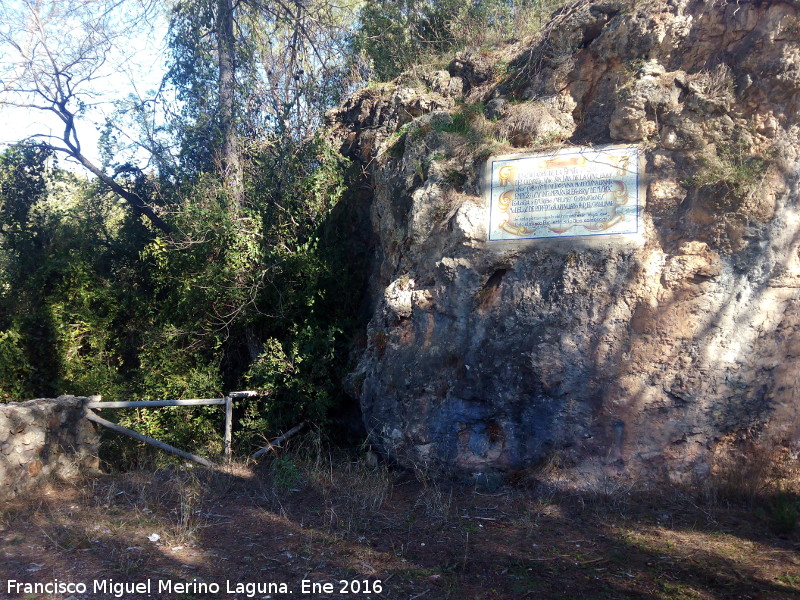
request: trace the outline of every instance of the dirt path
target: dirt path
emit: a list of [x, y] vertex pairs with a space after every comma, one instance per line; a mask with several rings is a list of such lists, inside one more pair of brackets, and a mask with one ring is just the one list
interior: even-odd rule
[[[89, 599], [93, 598], [166, 599], [245, 598], [499, 599], [550, 598], [777, 599], [800, 598], [800, 534], [772, 534], [760, 509], [703, 504], [685, 495], [655, 496], [620, 490], [613, 494], [559, 494], [529, 485], [482, 492], [352, 463], [336, 470], [292, 468], [288, 461], [283, 468], [215, 475], [189, 469], [97, 477], [40, 491], [36, 496], [4, 503], [0, 515], [0, 598]], [[50, 594], [30, 586], [47, 583], [65, 586]]]

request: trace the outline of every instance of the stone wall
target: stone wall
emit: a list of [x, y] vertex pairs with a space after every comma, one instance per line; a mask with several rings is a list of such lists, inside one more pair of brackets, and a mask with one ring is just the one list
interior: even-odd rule
[[70, 478], [76, 475], [80, 470], [98, 467], [99, 436], [92, 424], [83, 417], [83, 405], [87, 398], [62, 396], [55, 399], [38, 399], [25, 402], [0, 405], [0, 498], [13, 497], [48, 477]]

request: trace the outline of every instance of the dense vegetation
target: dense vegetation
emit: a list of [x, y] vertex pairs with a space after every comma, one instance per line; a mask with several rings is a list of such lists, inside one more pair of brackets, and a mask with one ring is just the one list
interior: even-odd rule
[[[239, 443], [244, 451], [261, 438], [304, 419], [325, 426], [346, 401], [341, 384], [358, 318], [366, 261], [365, 250], [349, 243], [348, 221], [337, 206], [346, 197], [355, 168], [326, 145], [317, 131], [323, 112], [369, 78], [386, 80], [421, 62], [445, 61], [468, 43], [483, 43], [519, 34], [539, 22], [549, 5], [543, 0], [407, 0], [333, 4], [320, 0], [302, 3], [232, 2], [228, 0], [180, 0], [169, 3], [169, 69], [159, 94], [145, 100], [133, 96], [119, 102], [102, 138], [104, 162], [89, 179], [58, 167], [58, 154], [86, 163], [68, 123], [82, 115], [81, 97], [68, 85], [39, 91], [68, 127], [61, 146], [48, 139], [11, 146], [0, 157], [0, 393], [5, 400], [71, 394], [101, 394], [106, 400], [219, 396], [230, 389], [261, 390], [268, 402], [246, 401], [241, 406]], [[220, 411], [212, 410], [135, 412], [121, 417], [145, 433], [210, 452], [218, 450]], [[90, 9], [94, 0], [50, 1], [67, 9]], [[122, 144], [121, 126], [134, 143]], [[149, 166], [136, 162], [144, 150]]]

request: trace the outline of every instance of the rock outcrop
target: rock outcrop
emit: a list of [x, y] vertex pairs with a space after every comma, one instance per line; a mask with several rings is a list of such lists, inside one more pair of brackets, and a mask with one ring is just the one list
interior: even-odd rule
[[[441, 464], [468, 472], [525, 468], [553, 456], [575, 469], [594, 467], [604, 472], [664, 475], [683, 482], [707, 475], [718, 449], [746, 439], [800, 451], [800, 195], [800, 2], [656, 1], [644, 4], [611, 0], [577, 3], [558, 12], [534, 41], [490, 52], [465, 54], [415, 87], [402, 81], [363, 90], [328, 117], [333, 139], [345, 154], [363, 163], [372, 194], [370, 214], [376, 255], [370, 288], [371, 321], [349, 382], [375, 445], [402, 463]], [[646, 157], [646, 203], [643, 216], [644, 245], [595, 247], [579, 240], [487, 243], [488, 208], [480, 193], [480, 173], [491, 154], [613, 143], [637, 143]]]

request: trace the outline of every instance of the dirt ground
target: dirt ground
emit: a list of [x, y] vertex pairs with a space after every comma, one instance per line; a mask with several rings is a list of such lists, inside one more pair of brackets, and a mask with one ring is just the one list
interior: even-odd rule
[[[86, 477], [77, 482], [47, 486], [31, 496], [0, 504], [0, 598], [83, 600], [87, 598], [169, 599], [246, 598], [485, 599], [777, 599], [800, 598], [800, 536], [797, 531], [778, 535], [771, 530], [770, 513], [751, 502], [732, 502], [682, 491], [657, 494], [640, 493], [621, 485], [601, 492], [568, 493], [527, 480], [489, 490], [438, 481], [422, 474], [369, 467], [363, 462], [335, 459], [300, 462], [285, 456], [256, 468], [236, 466], [223, 473], [189, 468]], [[52, 588], [32, 587], [50, 582]]]

